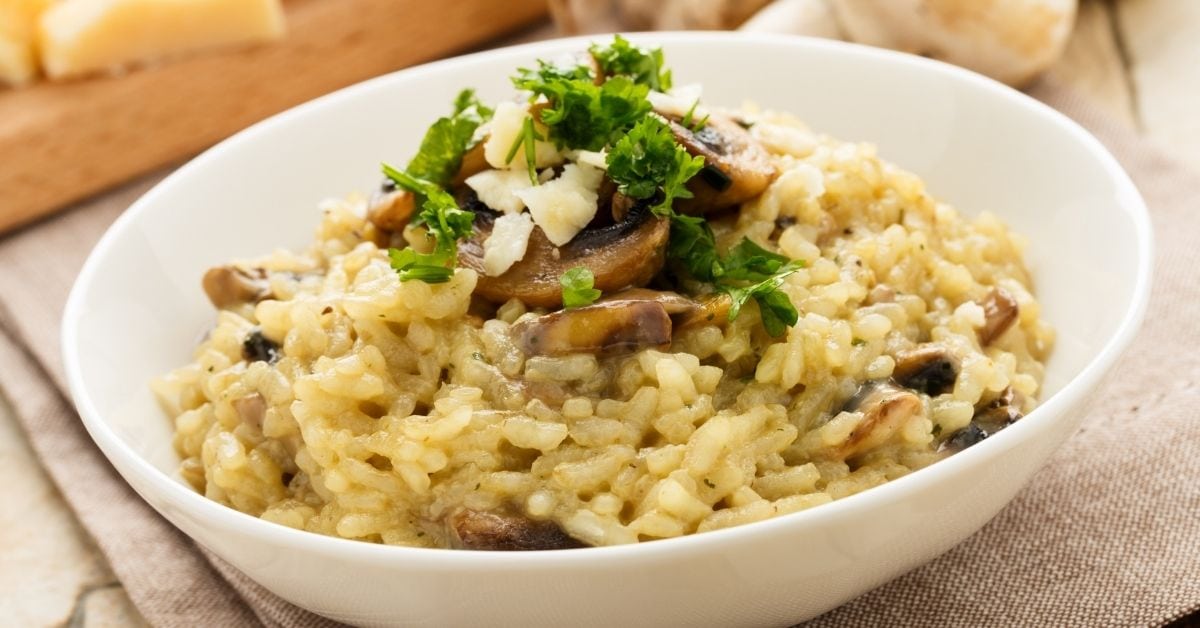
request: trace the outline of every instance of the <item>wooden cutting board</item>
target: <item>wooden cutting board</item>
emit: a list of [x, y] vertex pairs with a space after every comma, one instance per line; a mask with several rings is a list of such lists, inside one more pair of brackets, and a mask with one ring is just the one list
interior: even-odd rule
[[9, 230], [132, 177], [185, 158], [259, 120], [330, 91], [390, 71], [459, 52], [545, 18], [546, 0], [287, 0], [287, 35], [279, 42], [252, 47], [196, 54], [118, 76], [97, 77], [64, 83], [43, 82], [21, 89], [0, 90], [0, 232]]

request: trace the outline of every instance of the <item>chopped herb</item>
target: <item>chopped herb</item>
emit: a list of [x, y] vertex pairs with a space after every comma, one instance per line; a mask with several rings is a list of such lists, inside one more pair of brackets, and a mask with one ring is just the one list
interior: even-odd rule
[[798, 314], [788, 295], [780, 289], [786, 277], [803, 267], [803, 262], [793, 261], [786, 264], [774, 275], [759, 282], [744, 286], [734, 286], [726, 284], [718, 284], [717, 288], [730, 295], [732, 302], [729, 312], [729, 321], [735, 320], [744, 304], [752, 298], [758, 303], [761, 321], [769, 335], [776, 337], [781, 335], [798, 320]]
[[867, 340], [860, 338], [856, 337], [852, 339], [851, 344], [854, 346], [863, 346], [867, 344]]
[[474, 213], [461, 209], [451, 195], [435, 183], [415, 177], [408, 173], [383, 164], [383, 172], [401, 187], [425, 198], [420, 216], [434, 241], [434, 250], [429, 253], [420, 253], [411, 248], [389, 250], [391, 265], [398, 273], [401, 281], [420, 280], [429, 283], [444, 283], [451, 278], [457, 257], [457, 240], [472, 233]]
[[704, 478], [703, 480], [704, 484], [710, 488], [711, 489], [715, 489], [716, 485], [710, 480], [708, 478]]
[[636, 122], [647, 114], [651, 107], [647, 99], [648, 87], [623, 76], [614, 77], [597, 86], [589, 76], [577, 77], [544, 71], [549, 66], [542, 64], [537, 71], [521, 69], [512, 81], [518, 89], [526, 90], [547, 100], [549, 105], [541, 109], [539, 121], [548, 127], [550, 138], [560, 147], [597, 151], [614, 141]]
[[682, 119], [680, 123], [694, 133], [701, 131], [706, 126], [711, 114], [706, 113], [704, 117], [698, 120], [693, 120], [695, 111], [699, 104], [699, 98], [693, 102], [693, 103]]
[[605, 47], [595, 43], [588, 49], [605, 75], [621, 75], [630, 77], [637, 83], [646, 85], [651, 89], [662, 92], [668, 91], [672, 85], [671, 71], [663, 69], [663, 53], [661, 48], [647, 49], [635, 46], [619, 34], [614, 36], [613, 43]]
[[406, 171], [414, 177], [432, 182], [440, 186], [446, 185], [458, 171], [461, 166], [463, 154], [470, 148], [476, 129], [492, 116], [492, 110], [484, 105], [475, 97], [474, 90], [465, 89], [456, 97], [453, 115], [440, 118], [429, 127], [416, 154], [409, 163]]
[[594, 275], [589, 269], [582, 267], [575, 267], [566, 271], [559, 279], [562, 289], [562, 298], [565, 309], [589, 305], [602, 295], [601, 291], [594, 288]]
[[480, 361], [484, 361], [484, 355], [480, 352], [473, 352], [471, 357], [475, 360]]
[[511, 147], [505, 159], [505, 163], [511, 163], [519, 149], [523, 147], [529, 175], [532, 184], [538, 185], [536, 165], [536, 141], [545, 140], [536, 130], [533, 118], [530, 116], [525, 119], [522, 132], [518, 136]]
[[673, 215], [672, 204], [675, 199], [689, 198], [693, 195], [686, 187], [687, 182], [704, 167], [704, 159], [700, 156], [691, 156], [682, 146], [677, 143], [669, 126], [656, 116], [646, 116], [635, 124], [630, 130], [613, 145], [606, 158], [608, 176], [618, 183], [621, 193], [636, 199], [648, 199], [661, 194], [661, 199], [651, 208], [655, 213], [664, 216]]

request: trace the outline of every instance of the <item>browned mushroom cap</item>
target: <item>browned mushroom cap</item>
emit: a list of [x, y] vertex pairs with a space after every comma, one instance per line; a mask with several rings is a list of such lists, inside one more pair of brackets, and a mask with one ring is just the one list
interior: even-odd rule
[[921, 414], [924, 407], [920, 398], [910, 391], [900, 388], [889, 382], [876, 380], [864, 383], [850, 400], [842, 407], [845, 411], [862, 412], [864, 417], [839, 450], [843, 457], [850, 457], [881, 445], [891, 438], [911, 417]]
[[518, 515], [483, 512], [463, 509], [447, 518], [450, 544], [456, 549], [499, 551], [526, 551], [582, 548], [587, 545], [569, 536], [556, 523], [549, 521], [534, 521]]
[[490, 234], [496, 214], [479, 204], [473, 208], [476, 214], [475, 232], [471, 239], [461, 242], [459, 249], [459, 263], [480, 273], [474, 293], [496, 303], [502, 303], [514, 297], [531, 306], [553, 308], [562, 306], [562, 289], [559, 279], [569, 269], [582, 266], [594, 274], [594, 289], [609, 292], [631, 286], [644, 286], [663, 266], [670, 225], [666, 219], [655, 216], [642, 206], [630, 213], [624, 221], [596, 229], [585, 229], [563, 247], [555, 247], [539, 227], [535, 227], [529, 239], [525, 256], [501, 275], [492, 277], [486, 275], [483, 263], [483, 243]]
[[484, 148], [485, 139], [482, 139], [464, 153], [459, 170], [455, 176], [451, 181], [451, 186], [456, 188], [462, 185], [466, 179], [473, 175], [488, 169], [490, 167], [486, 160]]
[[727, 293], [714, 293], [700, 299], [697, 309], [679, 318], [676, 324], [676, 329], [682, 329], [711, 324], [722, 324], [728, 321], [728, 314], [733, 302]]
[[665, 347], [671, 342], [672, 324], [664, 305], [655, 301], [621, 301], [603, 303], [555, 312], [519, 322], [512, 327], [511, 332], [518, 345], [529, 355], [559, 356], [576, 353], [613, 354], [637, 350], [646, 347]]
[[957, 377], [958, 362], [945, 347], [931, 344], [927, 344], [895, 354], [895, 368], [892, 376], [901, 386], [920, 391], [933, 396], [945, 393], [953, 389]]
[[978, 443], [1020, 419], [1023, 415], [1020, 409], [1021, 397], [1010, 386], [994, 399], [977, 405], [975, 413], [970, 423], [965, 427], [953, 433], [940, 444], [938, 450], [953, 452], [959, 451]]
[[266, 271], [262, 269], [245, 270], [231, 265], [210, 268], [202, 278], [202, 288], [214, 306], [220, 310], [246, 303], [255, 303], [271, 297], [271, 290]]
[[596, 303], [643, 302], [653, 302], [661, 304], [669, 316], [673, 316], [692, 313], [700, 309], [700, 303], [672, 291], [662, 291], [643, 288], [629, 288], [604, 297]]
[[1001, 288], [994, 288], [980, 303], [984, 309], [985, 317], [985, 325], [977, 332], [981, 346], [987, 346], [1009, 329], [1017, 319], [1019, 311], [1017, 301], [1008, 292]]
[[767, 152], [755, 138], [729, 117], [713, 113], [701, 129], [694, 131], [673, 120], [668, 121], [677, 139], [690, 154], [702, 156], [707, 164], [689, 183], [688, 188], [693, 194], [693, 198], [675, 202], [675, 209], [683, 213], [698, 215], [734, 206], [754, 198], [763, 192], [777, 174]]
[[369, 200], [367, 210], [367, 217], [370, 222], [380, 229], [391, 232], [401, 231], [409, 222], [415, 210], [415, 198], [409, 191], [397, 188], [392, 181], [386, 180]]

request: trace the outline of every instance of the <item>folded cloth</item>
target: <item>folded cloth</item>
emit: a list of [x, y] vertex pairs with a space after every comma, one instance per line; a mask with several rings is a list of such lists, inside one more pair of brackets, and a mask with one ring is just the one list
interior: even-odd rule
[[[1084, 425], [1006, 509], [984, 529], [938, 559], [813, 621], [814, 626], [1054, 625], [1058, 626], [1157, 625], [1200, 611], [1200, 421], [1200, 351], [1196, 351], [1200, 312], [1200, 222], [1194, 204], [1200, 197], [1200, 177], [1051, 79], [1033, 87], [1032, 94], [1074, 117], [1104, 141], [1131, 174], [1151, 207], [1157, 241], [1157, 263], [1151, 303], [1144, 329], [1100, 393]], [[143, 616], [156, 626], [332, 626], [337, 625], [289, 604], [200, 548], [159, 517], [126, 486], [91, 443], [64, 394], [57, 327], [66, 293], [86, 254], [102, 232], [129, 203], [159, 179], [158, 174], [0, 241], [0, 382], [45, 467], [100, 548]]]

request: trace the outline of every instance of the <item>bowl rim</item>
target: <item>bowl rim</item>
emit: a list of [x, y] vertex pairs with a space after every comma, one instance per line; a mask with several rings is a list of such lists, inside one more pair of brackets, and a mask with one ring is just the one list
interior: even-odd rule
[[938, 74], [1055, 124], [1092, 154], [1110, 177], [1123, 207], [1134, 223], [1137, 263], [1133, 296], [1115, 332], [1080, 371], [1021, 421], [963, 452], [872, 489], [810, 509], [724, 529], [649, 542], [566, 551], [486, 552], [376, 544], [295, 529], [251, 516], [207, 498], [156, 467], [125, 443], [104, 419], [88, 393], [79, 356], [79, 323], [85, 310], [85, 294], [110, 250], [116, 248], [124, 233], [137, 225], [140, 216], [155, 207], [158, 196], [198, 165], [221, 159], [229, 148], [313, 109], [335, 106], [390, 81], [431, 75], [487, 57], [555, 54], [608, 35], [596, 34], [540, 41], [473, 53], [412, 67], [357, 83], [301, 104], [260, 121], [213, 146], [174, 171], [139, 198], [113, 222], [89, 254], [68, 296], [62, 319], [61, 354], [70, 394], [89, 434], [127, 483], [135, 485], [127, 476], [135, 473], [157, 497], [212, 529], [235, 529], [237, 533], [261, 542], [299, 547], [310, 553], [366, 562], [403, 562], [406, 566], [479, 567], [530, 570], [545, 567], [568, 567], [584, 561], [655, 560], [672, 553], [703, 547], [715, 551], [801, 523], [815, 527], [874, 509], [882, 502], [900, 501], [938, 483], [940, 477], [1004, 452], [1021, 438], [1067, 411], [1100, 382], [1136, 335], [1145, 316], [1151, 288], [1154, 247], [1149, 211], [1131, 179], [1101, 142], [1073, 120], [1049, 106], [992, 79], [940, 61], [851, 43], [788, 35], [729, 32], [652, 32], [625, 34], [629, 39], [646, 43], [740, 45], [801, 49], [807, 54], [820, 53], [857, 57], [886, 66], [907, 66], [921, 72]]

